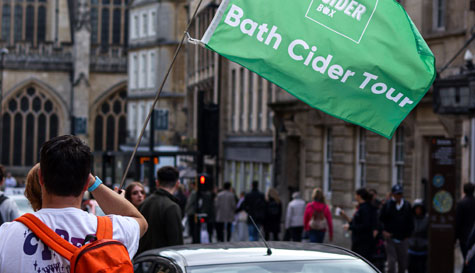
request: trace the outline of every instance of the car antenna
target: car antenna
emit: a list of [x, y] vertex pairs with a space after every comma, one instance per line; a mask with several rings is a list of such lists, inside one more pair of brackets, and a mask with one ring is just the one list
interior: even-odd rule
[[267, 248], [267, 254], [268, 256], [272, 255], [272, 253], [271, 249], [267, 243], [265, 239], [257, 225], [253, 219], [252, 216], [249, 215], [249, 217], [251, 220], [253, 225], [257, 230], [260, 237], [264, 243]]

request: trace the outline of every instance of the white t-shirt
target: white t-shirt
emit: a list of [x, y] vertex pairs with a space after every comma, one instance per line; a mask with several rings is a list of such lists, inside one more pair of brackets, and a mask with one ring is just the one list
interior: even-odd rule
[[[40, 273], [45, 272], [64, 273], [68, 273], [70, 268], [69, 261], [47, 247], [25, 226], [21, 223], [17, 222], [6, 223], [0, 227], [0, 273]], [[81, 247], [87, 234], [95, 234], [97, 227], [97, 220], [96, 216], [76, 208], [47, 209], [41, 209], [33, 214], [36, 216], [57, 233], [74, 245]], [[131, 260], [137, 251], [140, 237], [140, 229], [137, 221], [133, 218], [114, 215], [108, 215], [111, 217], [113, 226], [113, 238], [122, 242], [127, 247]]]

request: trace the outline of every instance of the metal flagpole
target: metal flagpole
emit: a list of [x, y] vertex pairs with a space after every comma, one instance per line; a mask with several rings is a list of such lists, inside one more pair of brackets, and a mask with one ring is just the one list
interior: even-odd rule
[[122, 189], [124, 185], [126, 177], [136, 153], [141, 141], [148, 123], [151, 118], [154, 109], [160, 97], [161, 92], [175, 62], [175, 61], [187, 35], [189, 29], [200, 7], [203, 0], [200, 0], [184, 32], [180, 42], [174, 54], [174, 56], [165, 76], [158, 90], [152, 106], [143, 125], [142, 129], [132, 154], [129, 160], [126, 168], [122, 177], [119, 189]]

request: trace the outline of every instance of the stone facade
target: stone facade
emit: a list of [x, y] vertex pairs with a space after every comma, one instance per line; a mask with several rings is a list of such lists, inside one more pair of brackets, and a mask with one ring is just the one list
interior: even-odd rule
[[[153, 104], [155, 97], [166, 74], [182, 35], [186, 20], [185, 1], [142, 1], [136, 0], [131, 3], [129, 14], [130, 29], [129, 44], [129, 63], [128, 106], [129, 110], [128, 121], [128, 144], [134, 146], [142, 129], [145, 120]], [[156, 131], [154, 141], [156, 146], [179, 146], [186, 129], [185, 113], [183, 109], [185, 90], [184, 49], [177, 59], [164, 85], [158, 102], [154, 109], [160, 112], [163, 118], [164, 127]], [[150, 122], [143, 137], [143, 144], [150, 143]]]
[[[30, 167], [39, 160], [38, 154], [41, 144], [53, 136], [64, 134], [76, 134], [88, 142], [93, 150], [100, 152], [118, 150], [119, 144], [116, 135], [121, 131], [119, 117], [112, 109], [102, 124], [96, 119], [99, 109], [109, 97], [117, 94], [126, 88], [126, 53], [124, 40], [126, 0], [105, 4], [99, 3], [90, 5], [88, 1], [38, 1], [32, 4], [21, 4], [23, 11], [12, 15], [12, 21], [25, 27], [16, 35], [13, 27], [9, 29], [2, 28], [2, 36], [12, 33], [7, 40], [2, 40], [0, 46], [8, 49], [9, 53], [4, 56], [4, 64], [0, 72], [3, 78], [2, 87], [2, 144], [1, 162], [18, 177], [26, 174]], [[99, 20], [98, 13], [110, 15], [111, 21]], [[11, 1], [0, 1], [1, 7], [6, 8]], [[29, 16], [31, 7], [39, 16]], [[100, 40], [100, 29], [105, 39]], [[100, 148], [94, 143], [104, 143]], [[121, 10], [114, 14], [113, 10]], [[46, 16], [40, 16], [44, 11]], [[98, 38], [92, 42], [92, 37]], [[101, 170], [96, 171], [101, 176]]]

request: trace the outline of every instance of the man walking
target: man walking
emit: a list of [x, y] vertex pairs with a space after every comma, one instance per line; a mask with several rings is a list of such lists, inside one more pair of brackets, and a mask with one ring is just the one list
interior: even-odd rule
[[464, 198], [458, 202], [456, 207], [455, 230], [456, 239], [458, 239], [463, 257], [466, 258], [468, 247], [467, 243], [469, 235], [475, 223], [475, 203], [474, 192], [475, 186], [471, 183], [466, 183], [463, 188], [464, 194]]
[[406, 271], [408, 263], [408, 239], [411, 235], [414, 228], [411, 204], [403, 199], [403, 189], [401, 185], [397, 184], [392, 187], [392, 195], [391, 199], [387, 201], [381, 210], [380, 220], [383, 226], [383, 235], [386, 241], [386, 248], [388, 264], [388, 273], [396, 273], [396, 263], [398, 264], [398, 273], [403, 273]]
[[264, 194], [258, 190], [258, 182], [253, 180], [252, 185], [252, 190], [248, 193], [245, 196], [244, 202], [242, 203], [242, 207], [254, 221], [258, 228], [253, 224], [250, 218], [248, 218], [248, 223], [249, 241], [259, 241], [258, 227], [260, 229], [263, 224], [265, 220], [266, 203]]
[[217, 238], [219, 242], [224, 242], [224, 229], [226, 225], [226, 233], [227, 241], [229, 242], [231, 238], [231, 229], [234, 218], [236, 207], [236, 199], [235, 195], [231, 191], [231, 182], [225, 182], [223, 186], [224, 190], [219, 193], [218, 194], [215, 200], [216, 218], [216, 226]]
[[179, 185], [179, 173], [174, 167], [168, 166], [160, 168], [157, 172], [157, 177], [156, 184], [157, 190], [144, 201], [140, 207], [140, 211], [149, 223], [149, 228], [140, 241], [139, 248], [137, 254], [147, 250], [168, 246], [179, 245], [183, 245], [183, 234], [181, 209], [174, 194]]
[[[10, 222], [20, 216], [19, 213], [18, 208], [15, 202], [4, 195], [4, 193], [0, 191], [0, 225], [1, 225], [5, 222]], [[2, 186], [5, 180], [5, 171], [4, 167], [0, 165], [0, 187]]]
[[[75, 136], [65, 135], [48, 140], [42, 147], [40, 153], [40, 168], [39, 175], [42, 198], [42, 210], [32, 213], [51, 229], [75, 246], [79, 247], [83, 245], [86, 235], [95, 234], [98, 223], [97, 217], [80, 209], [82, 199], [85, 191], [91, 192], [103, 210], [112, 219], [113, 239], [121, 241], [126, 247], [131, 258], [137, 250], [140, 236], [147, 230], [147, 222], [135, 207], [127, 200], [112, 190], [102, 184], [100, 180], [90, 175], [92, 157], [89, 147]], [[36, 235], [20, 222], [6, 223], [0, 227], [0, 273], [19, 272], [49, 272], [53, 268], [59, 268], [69, 272], [70, 265], [68, 260], [49, 248], [41, 241], [37, 239]]]
[[288, 204], [285, 221], [285, 228], [289, 230], [291, 240], [297, 242], [301, 242], [302, 238], [304, 218], [304, 215], [306, 206], [306, 202], [302, 198], [300, 192], [296, 192], [292, 194], [293, 200]]

